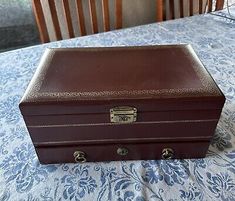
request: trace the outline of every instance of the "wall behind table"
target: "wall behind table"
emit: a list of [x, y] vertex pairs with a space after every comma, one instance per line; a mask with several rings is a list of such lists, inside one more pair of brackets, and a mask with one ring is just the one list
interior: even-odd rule
[[38, 31], [37, 30], [34, 19], [31, 7], [31, 0], [0, 0], [0, 52], [19, 47], [26, 46], [39, 43]]

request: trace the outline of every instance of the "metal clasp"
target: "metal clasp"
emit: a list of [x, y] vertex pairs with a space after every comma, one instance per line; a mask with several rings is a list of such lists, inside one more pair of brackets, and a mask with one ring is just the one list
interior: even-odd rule
[[125, 106], [120, 106], [122, 107], [117, 107], [110, 109], [110, 121], [113, 123], [131, 123], [136, 121], [137, 117], [137, 109], [133, 107]]

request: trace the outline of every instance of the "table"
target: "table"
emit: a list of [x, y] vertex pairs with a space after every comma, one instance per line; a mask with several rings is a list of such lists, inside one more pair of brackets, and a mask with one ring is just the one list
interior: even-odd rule
[[[157, 24], [157, 23], [131, 28], [67, 40], [25, 48], [0, 54], [0, 200], [28, 200], [32, 201], [39, 200], [113, 200], [122, 201], [133, 200], [137, 201], [152, 200], [235, 200], [235, 21], [207, 14]], [[168, 160], [105, 162], [101, 163], [73, 164], [40, 165], [20, 112], [18, 108], [18, 104], [38, 64], [42, 54], [47, 47], [121, 46], [165, 44], [177, 44], [179, 43], [187, 43], [191, 44], [202, 61], [226, 96], [227, 100], [206, 158], [190, 160]], [[235, 9], [231, 7], [231, 13], [235, 15]]]

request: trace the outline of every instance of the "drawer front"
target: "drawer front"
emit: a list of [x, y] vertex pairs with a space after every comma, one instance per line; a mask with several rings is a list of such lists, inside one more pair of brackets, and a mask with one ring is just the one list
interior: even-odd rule
[[44, 164], [63, 163], [73, 163], [77, 162], [79, 163], [86, 162], [109, 161], [132, 160], [143, 160], [166, 159], [177, 159], [200, 158], [205, 157], [207, 151], [210, 143], [209, 141], [207, 142], [200, 142], [168, 143], [151, 143], [129, 144], [117, 144], [95, 145], [87, 145], [63, 147], [36, 147], [36, 151], [38, 155], [40, 162]]

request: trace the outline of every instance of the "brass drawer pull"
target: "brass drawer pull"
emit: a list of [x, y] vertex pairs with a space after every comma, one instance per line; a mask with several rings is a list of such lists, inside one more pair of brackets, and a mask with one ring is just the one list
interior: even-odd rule
[[121, 147], [117, 149], [117, 154], [123, 156], [127, 155], [128, 153], [128, 149], [123, 147]]
[[162, 150], [162, 159], [172, 159], [174, 155], [174, 151], [170, 148], [166, 148]]
[[76, 163], [85, 163], [86, 162], [85, 153], [81, 151], [75, 151], [73, 155], [74, 155], [74, 159]]

